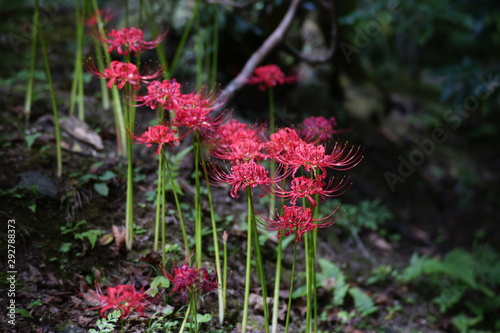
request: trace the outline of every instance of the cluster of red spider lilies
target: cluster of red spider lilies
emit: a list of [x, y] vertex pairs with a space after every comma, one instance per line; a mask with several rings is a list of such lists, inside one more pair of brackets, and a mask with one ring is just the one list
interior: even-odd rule
[[[269, 110], [271, 126], [246, 124], [231, 118], [224, 110], [225, 98], [218, 92], [205, 87], [189, 92], [173, 78], [160, 80], [162, 68], [139, 70], [138, 65], [127, 61], [132, 53], [136, 55], [144, 50], [157, 47], [165, 37], [165, 33], [152, 41], [145, 41], [143, 32], [135, 27], [112, 31], [105, 36], [98, 35], [98, 40], [108, 45], [108, 52], [116, 51], [127, 59], [123, 61], [114, 60], [109, 62], [108, 67], [100, 69], [91, 61], [86, 67], [95, 77], [107, 80], [107, 87], [122, 89], [125, 102], [130, 108], [141, 106], [159, 110], [158, 123], [139, 135], [134, 134], [134, 121], [128, 122], [124, 133], [136, 143], [148, 146], [157, 145], [156, 153], [159, 158], [157, 215], [154, 250], [159, 240], [158, 231], [162, 228], [161, 249], [165, 247], [165, 186], [165, 173], [169, 166], [164, 156], [166, 145], [173, 146], [190, 136], [193, 145], [196, 186], [194, 208], [196, 212], [195, 223], [196, 261], [192, 268], [187, 262], [168, 277], [173, 282], [173, 292], [192, 293], [214, 291], [221, 283], [219, 250], [216, 245], [216, 275], [210, 275], [201, 266], [202, 245], [201, 238], [201, 178], [210, 192], [210, 185], [230, 185], [229, 194], [236, 199], [242, 191], [246, 193], [248, 203], [246, 280], [242, 330], [246, 330], [252, 265], [250, 260], [255, 259], [264, 301], [266, 296], [265, 272], [260, 254], [257, 227], [276, 232], [280, 240], [287, 236], [295, 236], [295, 247], [305, 236], [306, 267], [308, 307], [307, 318], [310, 329], [315, 299], [315, 255], [316, 237], [312, 231], [332, 225], [336, 220], [337, 209], [319, 218], [319, 203], [330, 197], [344, 193], [350, 185], [344, 176], [332, 176], [331, 170], [344, 171], [358, 164], [362, 158], [362, 150], [358, 147], [350, 147], [346, 144], [332, 143], [342, 130], [338, 129], [335, 118], [309, 117], [300, 124], [283, 128], [274, 128], [274, 110]], [[124, 317], [133, 310], [144, 316], [145, 294], [129, 286], [108, 287], [106, 295], [98, 289], [95, 299], [100, 302], [101, 316], [109, 309], [119, 309]], [[286, 76], [277, 65], [267, 65], [255, 69], [253, 75], [247, 79], [247, 84], [257, 84], [260, 90], [270, 90], [277, 85], [296, 82], [297, 76]], [[253, 202], [253, 190], [260, 186], [258, 194], [271, 196], [271, 216], [256, 214]], [[191, 258], [181, 208], [178, 212], [184, 239], [186, 258]], [[212, 214], [214, 245], [218, 243], [216, 222]], [[225, 306], [225, 295], [221, 295], [221, 311]], [[129, 154], [129, 166], [133, 164], [131, 148]], [[267, 324], [268, 312], [266, 303], [264, 311]], [[279, 282], [281, 273], [277, 270], [275, 277]], [[275, 304], [279, 303], [279, 296], [275, 295]], [[103, 13], [101, 19], [109, 17]]]

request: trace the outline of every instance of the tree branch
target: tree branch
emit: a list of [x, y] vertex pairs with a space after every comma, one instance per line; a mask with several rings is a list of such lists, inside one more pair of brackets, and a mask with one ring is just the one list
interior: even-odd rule
[[222, 94], [229, 100], [235, 92], [243, 87], [246, 83], [247, 78], [249, 77], [255, 68], [270, 52], [273, 49], [282, 41], [296, 13], [298, 6], [304, 0], [293, 0], [285, 15], [279, 25], [273, 32], [264, 42], [258, 50], [254, 52], [248, 60], [240, 73], [223, 89]]

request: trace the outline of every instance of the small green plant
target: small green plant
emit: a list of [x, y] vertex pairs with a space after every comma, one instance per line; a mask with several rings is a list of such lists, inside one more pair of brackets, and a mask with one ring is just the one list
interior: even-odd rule
[[388, 208], [380, 202], [379, 198], [372, 200], [364, 200], [355, 205], [351, 204], [344, 204], [340, 207], [345, 211], [343, 218], [338, 221], [337, 225], [349, 230], [359, 233], [362, 229], [367, 229], [375, 231], [385, 222], [393, 217]]
[[[84, 174], [76, 172], [70, 174], [69, 177], [76, 180], [78, 184], [78, 188], [90, 182], [93, 182], [93, 187], [94, 191], [103, 196], [107, 197], [109, 193], [109, 188], [107, 182], [116, 177], [116, 175], [113, 171], [107, 170], [98, 175], [92, 173], [88, 173]], [[91, 169], [99, 166], [96, 164], [91, 167]]]
[[[77, 222], [74, 226], [68, 225], [62, 226], [60, 229], [62, 235], [73, 234], [74, 239], [83, 241], [87, 240], [90, 244], [92, 250], [97, 242], [97, 238], [103, 234], [104, 234], [104, 231], [97, 229], [92, 229], [84, 231], [79, 231], [82, 227], [87, 225], [87, 222], [84, 220], [82, 220]], [[62, 252], [68, 252], [67, 250]], [[70, 243], [64, 243], [67, 244], [72, 244]]]
[[372, 269], [372, 270], [369, 277], [367, 278], [366, 283], [369, 285], [380, 283], [387, 280], [392, 277], [393, 277], [397, 275], [397, 271], [390, 265], [379, 265]]
[[179, 322], [174, 320], [174, 321], [170, 320], [168, 316], [169, 316], [173, 313], [173, 309], [170, 307], [166, 307], [160, 312], [152, 316], [153, 319], [150, 321], [149, 326], [146, 330], [147, 333], [163, 332], [167, 333], [176, 332], [176, 328]]
[[[321, 270], [316, 276], [318, 285], [322, 285], [326, 289], [330, 291], [333, 290], [333, 297], [332, 304], [326, 307], [326, 310], [334, 307], [339, 307], [344, 305], [346, 297], [349, 294], [353, 300], [355, 310], [361, 317], [365, 317], [377, 311], [378, 309], [369, 295], [357, 287], [351, 287], [340, 267], [334, 263], [322, 258], [318, 260]], [[295, 290], [291, 297], [295, 298], [305, 296], [305, 285]], [[347, 311], [345, 318], [349, 318], [352, 316], [347, 316]]]
[[471, 327], [478, 326], [491, 329], [496, 333], [500, 328], [500, 320], [494, 315], [500, 307], [500, 296], [498, 296], [498, 290], [500, 286], [500, 254], [488, 245], [476, 245], [471, 252], [458, 248], [451, 251], [445, 255], [443, 259], [432, 258], [415, 254], [411, 258], [410, 265], [403, 270], [399, 276], [400, 281], [425, 284], [432, 287], [426, 289], [440, 291], [431, 301], [438, 306], [441, 313], [449, 313], [454, 315], [452, 322], [460, 332], [472, 332]]
[[89, 333], [110, 333], [114, 331], [117, 322], [121, 314], [120, 310], [116, 310], [108, 314], [106, 318], [98, 319], [96, 323], [98, 330], [92, 329], [89, 330]]

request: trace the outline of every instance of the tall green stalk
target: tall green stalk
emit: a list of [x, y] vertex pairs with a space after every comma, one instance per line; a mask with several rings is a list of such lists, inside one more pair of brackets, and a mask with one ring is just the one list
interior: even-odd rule
[[205, 183], [207, 187], [208, 199], [210, 210], [212, 232], [214, 248], [215, 256], [217, 277], [219, 282], [218, 290], [219, 312], [219, 321], [221, 326], [223, 324], [225, 308], [225, 302], [226, 294], [222, 288], [221, 283], [225, 282], [222, 276], [220, 255], [219, 248], [219, 242], [218, 238], [216, 221], [212, 195], [210, 185], [208, 181], [209, 177], [206, 163], [203, 154], [201, 154], [201, 160], [205, 178], [207, 180]]
[[36, 27], [32, 31], [31, 52], [30, 65], [30, 69], [27, 86], [25, 102], [24, 109], [24, 115], [28, 124], [29, 118], [31, 113], [31, 109], [33, 94], [33, 88], [35, 67], [37, 38], [38, 31], [37, 27], [39, 26], [39, 16], [38, 5], [36, 5], [34, 10], [33, 17], [33, 27]]
[[[40, 38], [40, 42], [45, 66], [46, 74], [49, 87], [54, 120], [54, 124], [56, 143], [57, 174], [57, 178], [62, 176], [62, 160], [61, 139], [59, 121], [58, 114], [56, 97], [52, 78], [50, 68], [47, 51], [42, 29], [40, 25], [38, 27], [39, 31], [38, 32]], [[38, 0], [35, 0], [35, 11], [39, 14]]]
[[186, 257], [190, 257], [190, 253], [187, 236], [183, 215], [174, 180], [174, 177], [171, 170], [170, 164], [168, 161], [168, 159], [164, 158], [164, 162], [165, 162], [172, 189], [176, 205], [179, 218], [184, 245]]
[[252, 216], [254, 212], [251, 207], [251, 197], [252, 193], [249, 187], [247, 190], [247, 246], [247, 253], [245, 269], [245, 281], [244, 302], [243, 315], [242, 322], [241, 333], [246, 333], [248, 319], [249, 307], [249, 299], [251, 279], [251, 272], [252, 250], [252, 239], [253, 233], [251, 230]]
[[[271, 134], [275, 133], [275, 129], [274, 102], [273, 90], [272, 88], [268, 88], [269, 106], [269, 133]], [[270, 198], [270, 214], [274, 214], [275, 213], [276, 205], [276, 199], [273, 195]], [[272, 159], [271, 158], [270, 165], [270, 175], [274, 175], [276, 171], [276, 162]], [[271, 191], [275, 185], [276, 184], [271, 184]]]
[[[164, 47], [156, 47], [155, 50], [163, 72], [164, 79], [170, 79], [170, 74], [168, 68], [168, 63]], [[148, 24], [150, 30], [154, 37], [160, 35], [160, 30], [158, 27], [159, 24], [155, 24], [155, 19], [152, 17], [147, 5], [146, 2], [143, 7], [146, 16], [146, 20]], [[142, 2], [144, 0], [141, 0], [141, 4]]]
[[312, 306], [313, 293], [312, 295], [313, 284], [311, 270], [311, 263], [312, 259], [310, 255], [310, 250], [311, 244], [310, 233], [306, 233], [304, 236], [304, 247], [305, 257], [306, 279], [306, 332], [311, 332], [311, 321], [313, 305]]
[[202, 227], [201, 204], [201, 199], [199, 165], [200, 161], [201, 149], [201, 144], [199, 132], [195, 132], [193, 137], [194, 153], [195, 175], [195, 203], [194, 201], [195, 209], [195, 262], [197, 268], [201, 268], [202, 260]]
[[72, 114], [74, 113], [75, 106], [78, 105], [78, 115], [81, 120], [84, 120], [83, 87], [83, 76], [82, 63], [83, 55], [82, 51], [83, 43], [84, 21], [83, 9], [83, 5], [80, 1], [76, 1], [75, 4], [76, 30], [76, 46], [77, 46], [75, 54], [74, 70], [71, 90], [70, 101], [70, 106], [69, 113]]
[[[123, 139], [126, 143], [127, 153], [127, 180], [126, 203], [126, 246], [128, 250], [132, 249], [134, 237], [134, 202], [133, 157], [133, 144], [131, 140]], [[126, 103], [124, 103], [126, 110], [125, 116], [127, 120], [127, 127], [131, 133], [134, 133], [135, 123], [135, 107]], [[125, 96], [132, 96], [133, 90], [128, 83], [125, 88], [127, 91]]]
[[217, 80], [218, 60], [219, 36], [219, 8], [218, 4], [213, 4], [214, 12], [214, 18], [212, 26], [213, 30], [212, 41], [212, 61], [211, 65], [210, 84], [210, 88], [215, 88]]
[[198, 9], [198, 4], [199, 6], [198, 0], [195, 3], [195, 7], [193, 11], [193, 14], [185, 27], [172, 61], [168, 73], [168, 77], [172, 77], [173, 73], [174, 73], [183, 50], [188, 38], [193, 25], [198, 14], [197, 15]]
[[226, 231], [224, 231], [222, 236], [223, 242], [223, 256], [224, 262], [223, 271], [223, 275], [222, 282], [220, 279], [218, 283], [222, 285], [223, 305], [223, 313], [225, 313], [227, 296], [227, 292], [228, 270], [228, 261], [227, 248], [227, 244], [228, 236]]
[[[283, 253], [283, 249], [282, 238], [278, 238], [278, 247], [276, 265], [275, 278], [275, 282], [273, 300], [273, 314], [271, 324], [272, 322], [272, 333], [276, 333], [277, 329], [278, 320], [279, 300], [279, 296], [281, 277], [281, 270]], [[283, 214], [284, 208], [284, 197], [280, 201], [280, 214]], [[285, 188], [286, 184], [286, 179], [282, 179], [282, 188]], [[275, 198], [271, 197], [271, 202], [276, 202]], [[274, 210], [271, 210], [271, 216], [276, 213]], [[272, 162], [271, 166], [276, 165]]]
[[[115, 126], [117, 135], [117, 146], [118, 154], [122, 156], [126, 156], [127, 152], [127, 144], [125, 138], [125, 123], [121, 101], [118, 89], [116, 86], [113, 86], [112, 91], [113, 109], [115, 122]], [[91, 0], [93, 9], [97, 14], [97, 24], [98, 32], [101, 36], [105, 36], [105, 33], [101, 16], [99, 14], [99, 8], [96, 0]], [[103, 53], [107, 63], [109, 64], [111, 61], [110, 55], [107, 51], [108, 46], [105, 42], [102, 46], [103, 48]], [[98, 58], [98, 64], [100, 59]], [[104, 63], [102, 65], [104, 68]]]
[[261, 285], [262, 290], [263, 304], [264, 318], [265, 332], [269, 333], [269, 311], [267, 301], [267, 291], [265, 274], [264, 267], [260, 250], [260, 246], [257, 229], [255, 214], [255, 210], [253, 201], [253, 197], [250, 186], [248, 187], [250, 208], [252, 212], [250, 222], [249, 226], [248, 224], [249, 233], [253, 233], [254, 245], [255, 256], [256, 264], [257, 271]]
[[153, 248], [154, 252], [158, 251], [158, 246], [160, 231], [160, 227], [161, 223], [165, 223], [165, 178], [165, 171], [164, 169], [165, 165], [164, 161], [165, 159], [164, 150], [163, 146], [158, 157], [158, 165], [157, 188], [157, 198], [155, 224], [155, 230]]
[[290, 314], [292, 303], [292, 298], [294, 282], [295, 271], [296, 263], [297, 246], [297, 242], [296, 240], [294, 244], [293, 257], [292, 268], [290, 281], [290, 285], [288, 298], [288, 302], [286, 318], [285, 325], [285, 333], [288, 333], [289, 330]]
[[196, 0], [195, 9], [195, 16], [196, 30], [197, 32], [195, 36], [196, 63], [196, 90], [198, 91], [201, 89], [203, 78], [203, 37], [201, 26], [201, 20], [199, 6], [200, 0]]
[[[282, 255], [283, 249], [282, 242], [282, 238], [278, 238], [278, 247], [276, 263], [275, 280], [274, 288], [273, 303], [273, 312], [271, 323], [271, 333], [276, 333], [277, 331], [278, 318], [279, 304], [279, 298], [281, 278], [281, 273]], [[292, 276], [293, 279], [293, 273]]]

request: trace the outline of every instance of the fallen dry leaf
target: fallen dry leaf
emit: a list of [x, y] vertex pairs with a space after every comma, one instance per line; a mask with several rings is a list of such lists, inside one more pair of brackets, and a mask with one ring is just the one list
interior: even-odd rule
[[114, 254], [116, 257], [119, 253], [121, 247], [125, 242], [125, 235], [126, 237], [125, 231], [124, 229], [119, 227], [115, 225], [113, 225], [112, 228], [112, 233], [115, 240], [115, 245]]

